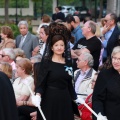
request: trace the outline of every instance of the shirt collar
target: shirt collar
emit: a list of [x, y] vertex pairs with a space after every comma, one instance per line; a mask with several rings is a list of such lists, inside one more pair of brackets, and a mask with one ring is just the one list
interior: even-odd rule
[[76, 33], [76, 31], [81, 27], [79, 25], [71, 32]]
[[26, 37], [28, 33], [27, 31], [27, 34], [23, 36], [21, 33], [21, 37], [27, 38]]
[[109, 30], [109, 31], [113, 32], [115, 28], [115, 25], [114, 27]]
[[87, 75], [87, 74], [90, 70], [90, 68], [88, 69], [84, 72], [81, 70], [80, 71], [81, 75]]

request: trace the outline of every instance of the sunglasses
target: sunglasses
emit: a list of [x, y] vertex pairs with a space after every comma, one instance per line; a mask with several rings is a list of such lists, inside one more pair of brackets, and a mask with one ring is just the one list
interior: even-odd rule
[[7, 56], [9, 55], [6, 55], [0, 54], [2, 58], [3, 57]]

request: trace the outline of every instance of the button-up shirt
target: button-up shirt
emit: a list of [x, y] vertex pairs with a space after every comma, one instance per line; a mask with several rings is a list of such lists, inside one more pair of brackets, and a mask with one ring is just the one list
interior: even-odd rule
[[104, 48], [103, 57], [103, 58], [107, 58], [107, 49], [106, 51], [108, 41], [111, 36], [113, 32], [115, 27], [114, 27], [106, 33], [104, 37], [105, 39], [102, 43]]

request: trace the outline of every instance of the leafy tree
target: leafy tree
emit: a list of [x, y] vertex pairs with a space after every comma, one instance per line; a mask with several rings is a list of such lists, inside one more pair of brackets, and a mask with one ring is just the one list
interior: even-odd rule
[[[42, 5], [43, 6], [44, 2], [43, 4], [43, 0], [32, 0], [34, 3], [34, 19], [37, 19], [37, 2], [41, 1], [42, 3]], [[42, 8], [42, 12], [43, 11], [43, 7]]]

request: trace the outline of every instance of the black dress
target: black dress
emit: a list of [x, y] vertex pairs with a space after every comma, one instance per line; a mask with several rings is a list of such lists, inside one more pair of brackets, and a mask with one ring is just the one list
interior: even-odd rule
[[50, 61], [48, 73], [46, 79], [44, 79], [41, 85], [41, 89], [42, 88], [44, 92], [42, 96], [42, 100], [41, 105], [43, 112], [44, 113], [47, 120], [74, 120], [74, 116], [72, 108], [72, 100], [75, 99], [76, 99], [76, 95], [74, 89], [72, 85], [72, 78], [68, 73], [68, 71], [65, 71], [65, 64], [58, 63]]

